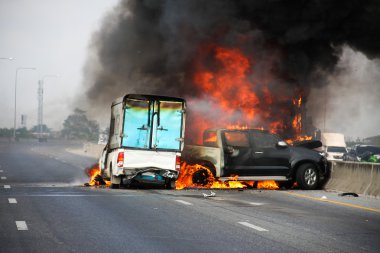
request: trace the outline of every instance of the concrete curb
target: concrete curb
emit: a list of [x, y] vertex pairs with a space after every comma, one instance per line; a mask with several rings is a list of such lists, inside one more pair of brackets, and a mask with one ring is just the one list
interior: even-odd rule
[[325, 187], [326, 190], [331, 190], [345, 192], [354, 192], [363, 195], [376, 197], [380, 197], [380, 164], [368, 163], [353, 162], [349, 162], [334, 161], [332, 164], [332, 168], [331, 177], [329, 181]]

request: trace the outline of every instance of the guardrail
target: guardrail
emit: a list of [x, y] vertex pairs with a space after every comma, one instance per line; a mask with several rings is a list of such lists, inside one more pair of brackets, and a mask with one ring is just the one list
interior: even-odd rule
[[378, 163], [345, 162], [339, 161], [333, 161], [332, 164], [331, 178], [324, 188], [327, 190], [333, 190], [345, 192], [352, 192], [363, 195], [378, 197], [380, 197], [380, 164]]

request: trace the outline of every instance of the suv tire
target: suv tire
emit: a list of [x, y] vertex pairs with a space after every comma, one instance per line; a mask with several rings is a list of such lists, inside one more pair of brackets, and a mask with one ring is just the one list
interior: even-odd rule
[[307, 164], [302, 164], [298, 169], [296, 173], [296, 178], [298, 185], [301, 189], [308, 190], [313, 190], [317, 188], [318, 187], [320, 178], [319, 177], [319, 172], [315, 165], [314, 165], [310, 163], [305, 163]]

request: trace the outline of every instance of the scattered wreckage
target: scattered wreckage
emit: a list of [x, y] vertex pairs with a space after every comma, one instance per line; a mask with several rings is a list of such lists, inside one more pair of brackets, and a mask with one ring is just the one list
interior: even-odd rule
[[350, 151], [343, 155], [343, 161], [368, 162], [373, 163], [380, 163], [380, 148], [379, 146], [367, 145], [358, 144], [353, 147]]

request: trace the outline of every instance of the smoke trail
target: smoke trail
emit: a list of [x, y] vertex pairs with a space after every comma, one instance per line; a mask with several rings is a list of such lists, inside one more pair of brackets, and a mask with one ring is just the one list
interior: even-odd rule
[[[133, 92], [182, 96], [188, 99], [199, 98], [203, 92], [194, 86], [192, 77], [194, 73], [194, 61], [205, 43], [211, 43], [230, 48], [238, 48], [247, 55], [253, 56], [250, 60], [254, 63], [254, 74], [251, 79], [265, 80], [270, 79], [268, 86], [273, 94], [289, 93], [288, 98], [301, 91], [303, 97], [307, 98], [311, 87], [323, 85], [328, 74], [332, 72], [338, 61], [342, 46], [346, 45], [365, 54], [369, 58], [378, 58], [380, 51], [380, 35], [380, 3], [375, 0], [353, 0], [349, 1], [327, 0], [272, 1], [262, 0], [207, 0], [122, 0], [105, 21], [101, 29], [93, 38], [92, 49], [95, 55], [89, 59], [85, 71], [85, 83], [87, 99], [93, 111], [99, 112], [99, 108], [108, 108], [113, 99], [124, 94]], [[203, 55], [202, 61], [213, 65], [212, 55]], [[271, 112], [279, 112], [280, 102]], [[264, 95], [257, 91], [259, 97]]]

